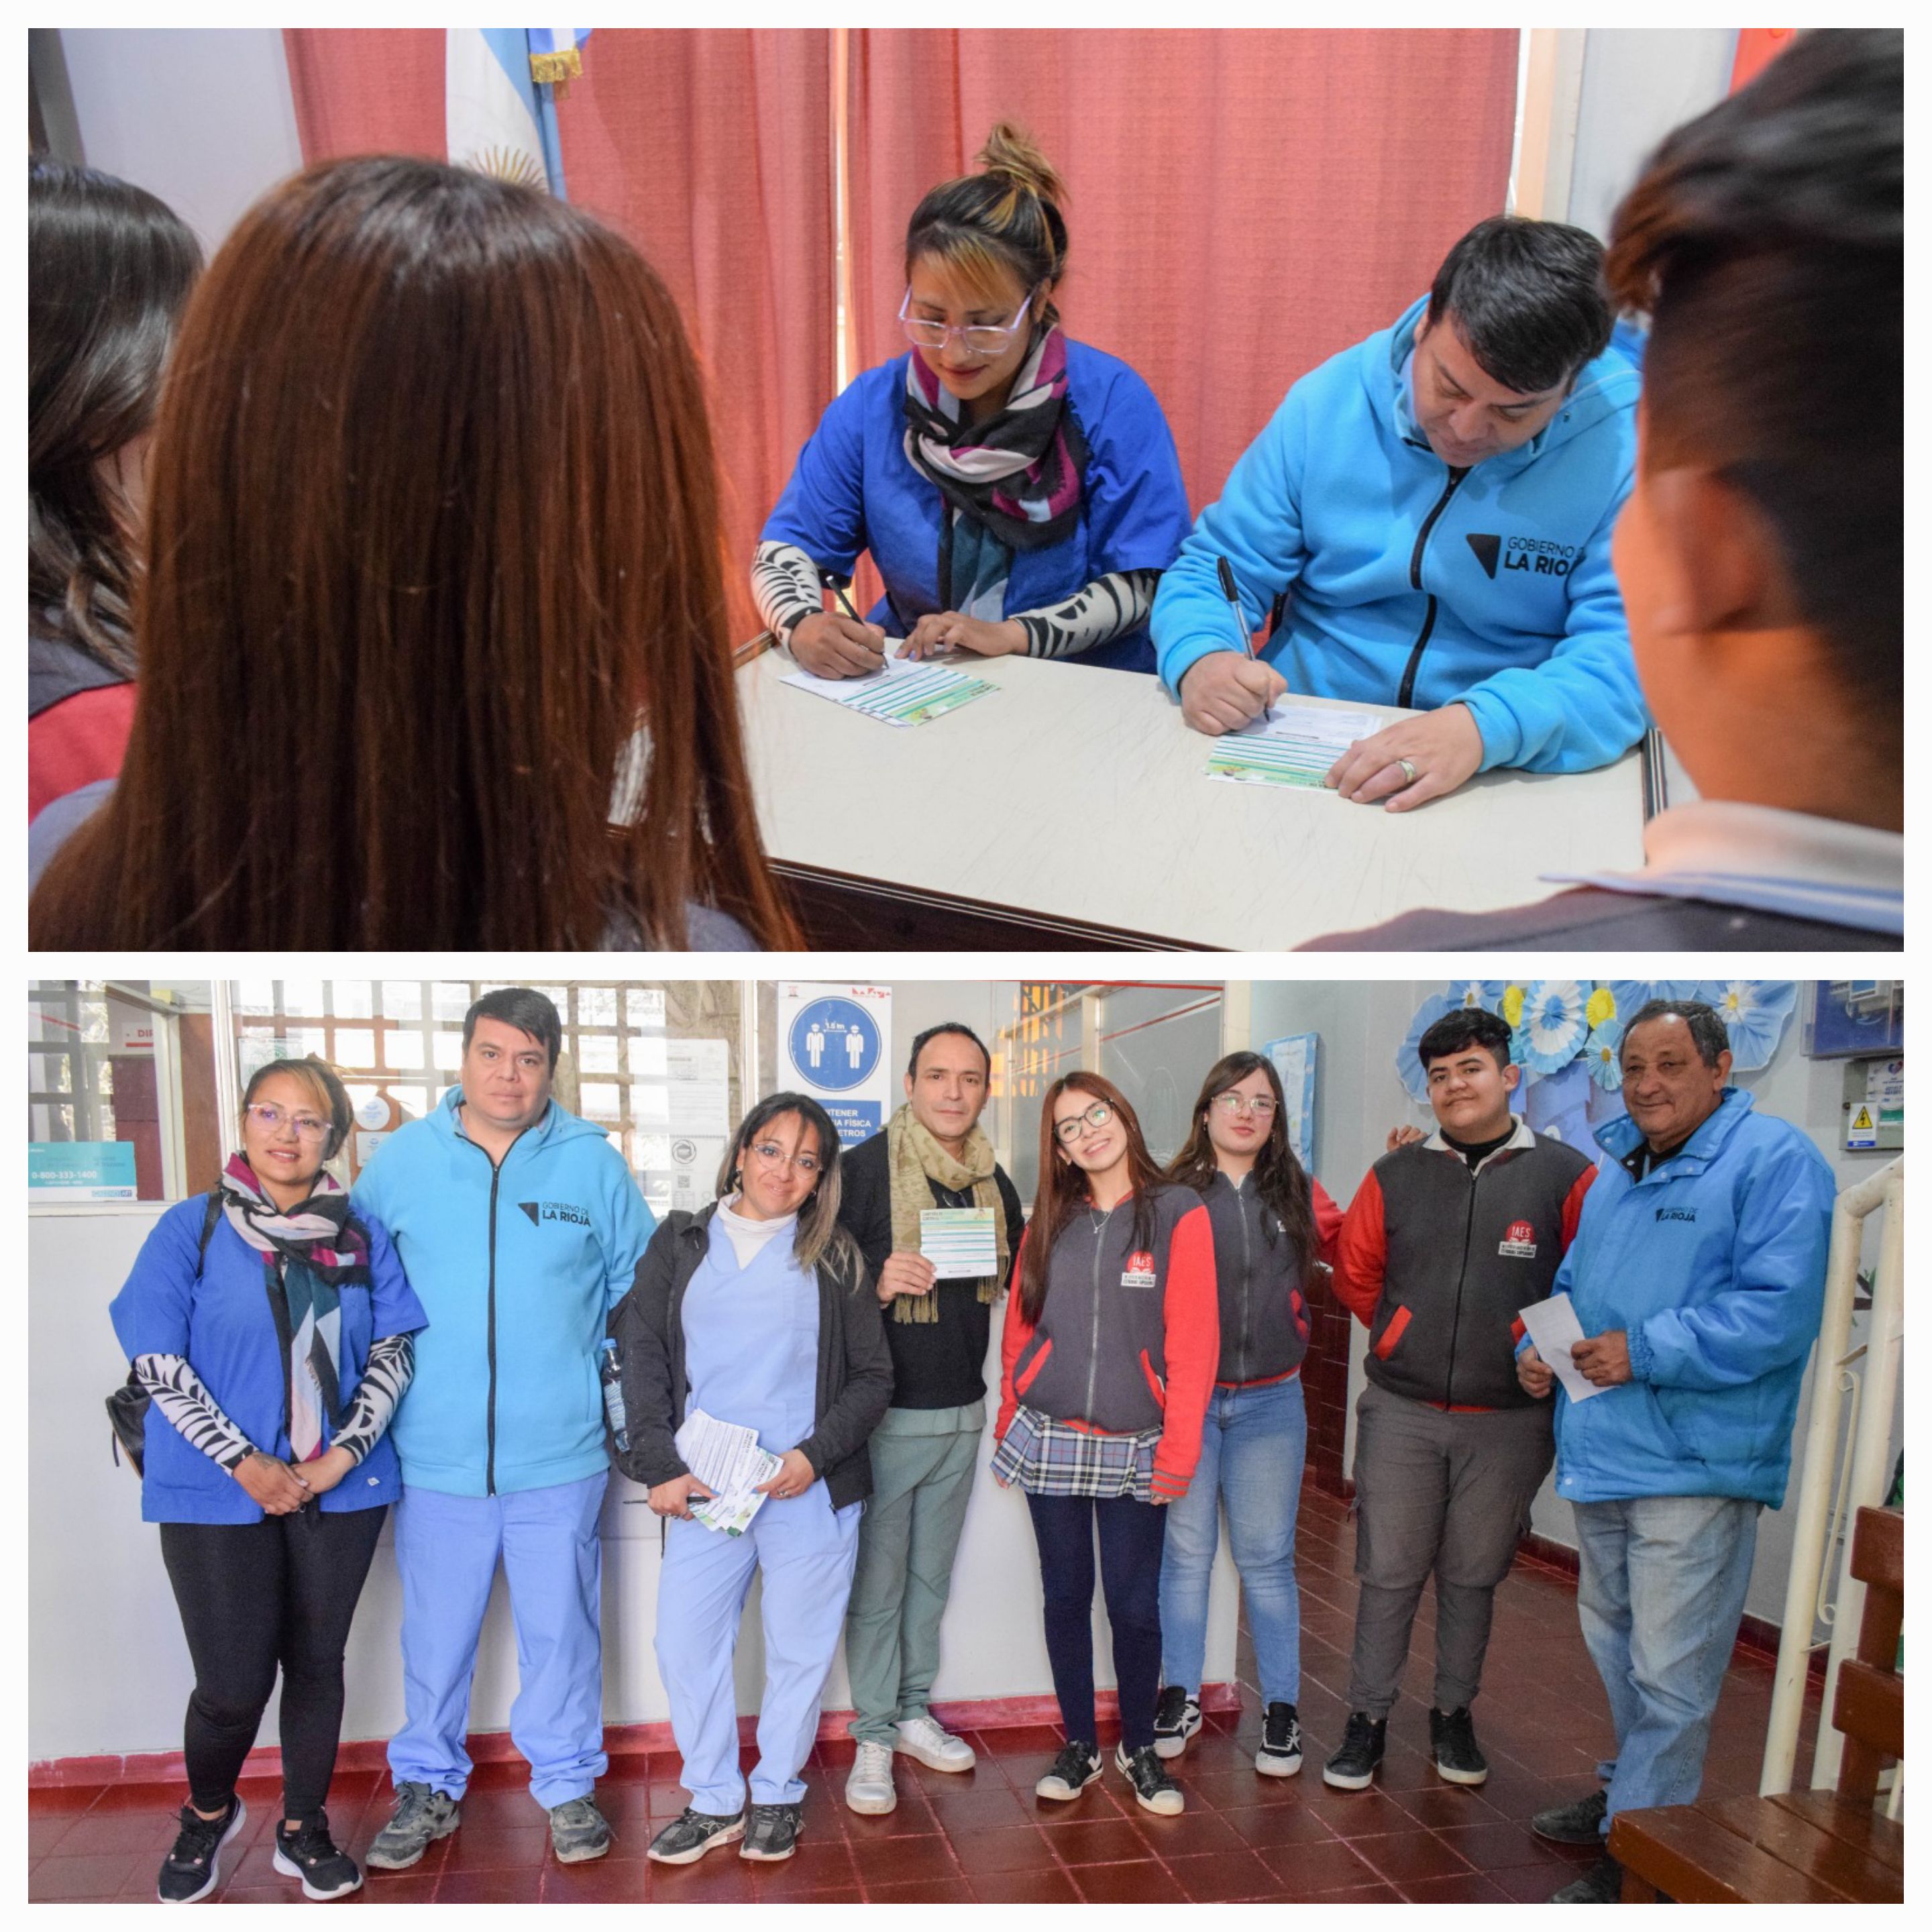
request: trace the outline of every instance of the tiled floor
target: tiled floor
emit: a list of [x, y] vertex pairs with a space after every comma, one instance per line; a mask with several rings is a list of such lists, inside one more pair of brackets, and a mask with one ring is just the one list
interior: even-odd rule
[[[684, 1804], [674, 1755], [622, 1756], [598, 1789], [617, 1842], [604, 1861], [560, 1868], [519, 1765], [482, 1767], [464, 1804], [463, 1828], [404, 1874], [371, 1874], [358, 1901], [740, 1900], [1062, 1902], [1159, 1900], [1502, 1901], [1543, 1899], [1590, 1856], [1545, 1846], [1526, 1828], [1533, 1809], [1592, 1789], [1594, 1762], [1610, 1742], [1604, 1694], [1578, 1634], [1572, 1581], [1521, 1561], [1501, 1590], [1478, 1726], [1492, 1774], [1478, 1791], [1442, 1784], [1424, 1757], [1433, 1603], [1426, 1594], [1379, 1790], [1344, 1794], [1322, 1784], [1318, 1764], [1340, 1735], [1354, 1598], [1352, 1531], [1342, 1504], [1309, 1490], [1300, 1531], [1304, 1612], [1303, 1718], [1310, 1760], [1299, 1778], [1263, 1779], [1250, 1768], [1259, 1722], [1244, 1642], [1245, 1708], [1237, 1720], [1213, 1720], [1177, 1768], [1187, 1796], [1184, 1816], [1159, 1819], [1138, 1810], [1112, 1771], [1070, 1806], [1040, 1804], [1031, 1786], [1060, 1742], [1054, 1730], [982, 1732], [974, 1772], [949, 1777], [902, 1760], [898, 1810], [885, 1819], [852, 1815], [839, 1797], [848, 1744], [821, 1744], [812, 1772], [801, 1850], [786, 1864], [757, 1865], [722, 1850], [692, 1868], [652, 1867], [644, 1856], [651, 1833]], [[148, 1899], [183, 1793], [176, 1786], [120, 1785], [30, 1792], [30, 1899]], [[1706, 1766], [1707, 1794], [1754, 1791], [1773, 1676], [1768, 1660], [1740, 1651], [1728, 1676]], [[248, 1844], [218, 1896], [230, 1900], [298, 1900], [298, 1888], [270, 1868], [276, 1780], [248, 1783]], [[388, 1810], [386, 1780], [368, 1773], [338, 1777], [330, 1804], [339, 1842], [359, 1856]]]

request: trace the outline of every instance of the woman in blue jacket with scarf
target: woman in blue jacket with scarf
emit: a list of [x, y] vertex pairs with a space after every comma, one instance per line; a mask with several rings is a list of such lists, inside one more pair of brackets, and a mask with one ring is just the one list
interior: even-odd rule
[[[907, 655], [1022, 653], [1151, 672], [1155, 663], [1147, 628], [1156, 585], [1189, 531], [1189, 511], [1173, 440], [1154, 392], [1126, 363], [1065, 336], [1052, 296], [1065, 272], [1068, 242], [1060, 178], [1022, 130], [999, 122], [977, 158], [982, 170], [934, 188], [914, 211], [906, 242], [907, 291], [898, 314], [910, 352], [860, 376], [828, 408], [763, 532], [752, 586], [765, 624], [808, 671], [840, 678], [878, 670], [886, 632], [907, 638]], [[886, 592], [868, 620], [823, 608], [826, 579], [849, 580], [860, 552], [869, 550]]]
[[313, 1059], [268, 1064], [252, 1078], [242, 1099], [242, 1150], [230, 1160], [216, 1191], [178, 1204], [156, 1223], [110, 1313], [137, 1382], [151, 1398], [144, 1423], [142, 1518], [155, 1522], [195, 1670], [184, 1742], [190, 1797], [157, 1886], [161, 1902], [192, 1902], [219, 1884], [221, 1852], [241, 1832], [247, 1814], [236, 1787], [280, 1668], [280, 1726], [285, 1793], [272, 1863], [313, 1899], [334, 1898], [361, 1886], [361, 1870], [332, 1841], [324, 1808], [340, 1734], [347, 1632], [400, 1473], [386, 1427], [412, 1372], [412, 1336], [427, 1321], [382, 1227], [350, 1212], [347, 1193], [322, 1166], [347, 1137], [351, 1105], [334, 1070]]

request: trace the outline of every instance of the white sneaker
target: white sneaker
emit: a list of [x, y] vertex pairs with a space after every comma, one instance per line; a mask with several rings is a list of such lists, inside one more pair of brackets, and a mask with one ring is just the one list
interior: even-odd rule
[[946, 1731], [928, 1715], [897, 1723], [898, 1741], [895, 1748], [910, 1756], [932, 1769], [944, 1772], [962, 1772], [972, 1769], [976, 1760], [973, 1748], [959, 1737]]
[[863, 1815], [884, 1815], [894, 1811], [898, 1798], [893, 1781], [892, 1748], [878, 1742], [861, 1741], [845, 1786], [845, 1801], [849, 1809]]

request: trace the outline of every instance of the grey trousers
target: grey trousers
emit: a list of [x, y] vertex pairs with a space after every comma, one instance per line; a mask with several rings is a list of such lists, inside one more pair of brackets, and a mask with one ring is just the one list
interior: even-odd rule
[[845, 1654], [855, 1708], [850, 1733], [860, 1741], [892, 1744], [897, 1721], [924, 1715], [940, 1660], [940, 1630], [978, 1456], [986, 1414], [983, 1402], [945, 1410], [889, 1409], [869, 1443], [874, 1490], [861, 1522], [856, 1565], [847, 1612]]
[[1554, 1460], [1552, 1404], [1486, 1412], [1447, 1412], [1370, 1384], [1359, 1397], [1354, 1463], [1358, 1597], [1348, 1698], [1349, 1708], [1382, 1720], [1396, 1701], [1422, 1587], [1432, 1572], [1437, 1602], [1434, 1707], [1446, 1712], [1474, 1702], [1490, 1630], [1494, 1589], [1508, 1573], [1534, 1498]]

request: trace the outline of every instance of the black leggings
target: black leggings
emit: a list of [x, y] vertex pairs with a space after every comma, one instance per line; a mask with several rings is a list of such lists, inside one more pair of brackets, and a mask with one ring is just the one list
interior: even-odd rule
[[184, 1751], [191, 1799], [197, 1810], [211, 1814], [226, 1805], [256, 1736], [280, 1666], [283, 1682], [279, 1715], [286, 1817], [303, 1819], [325, 1804], [338, 1749], [344, 1703], [343, 1660], [350, 1625], [386, 1513], [386, 1506], [328, 1514], [312, 1505], [298, 1513], [245, 1525], [161, 1524], [160, 1542], [196, 1672], [184, 1726]]
[[1096, 1736], [1093, 1664], [1092, 1606], [1095, 1578], [1094, 1529], [1098, 1528], [1100, 1571], [1112, 1636], [1123, 1744], [1130, 1752], [1151, 1744], [1162, 1660], [1158, 1593], [1166, 1522], [1164, 1507], [1126, 1497], [1106, 1499], [1028, 1495], [1039, 1549], [1043, 1588], [1045, 1636], [1062, 1719], [1070, 1741], [1095, 1742]]

